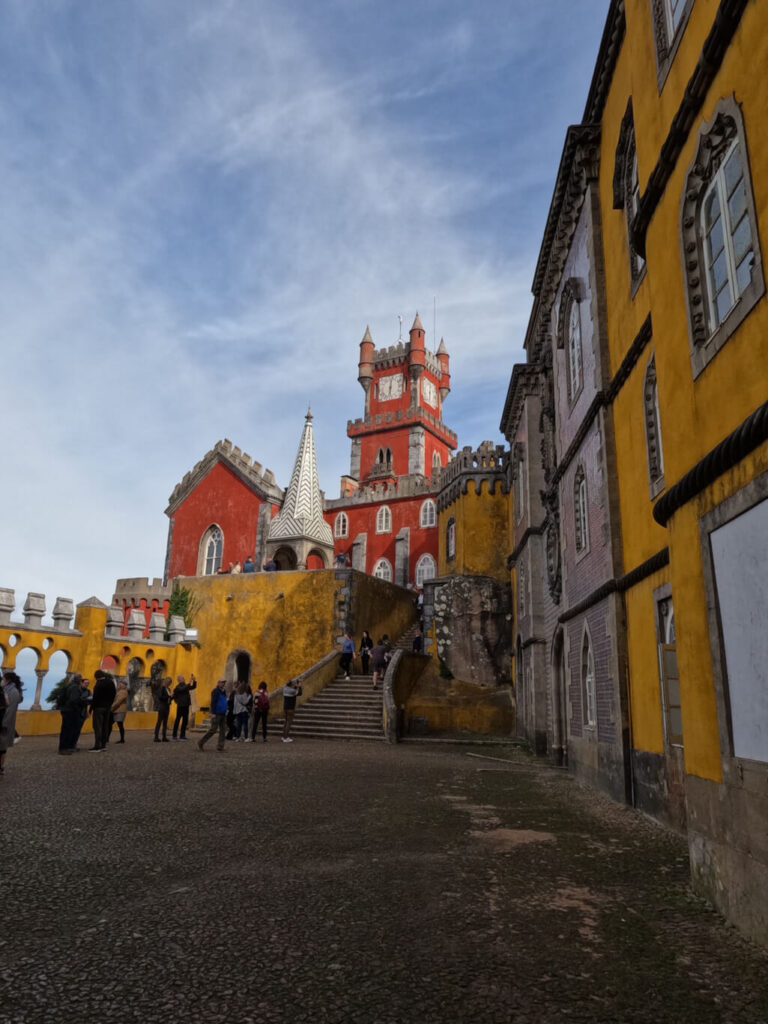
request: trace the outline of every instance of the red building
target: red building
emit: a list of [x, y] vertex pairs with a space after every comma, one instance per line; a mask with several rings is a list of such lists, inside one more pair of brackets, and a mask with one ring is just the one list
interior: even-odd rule
[[407, 342], [400, 338], [394, 346], [377, 350], [367, 328], [361, 344], [357, 376], [365, 394], [363, 418], [348, 422], [347, 433], [351, 443], [350, 473], [341, 479], [341, 497], [321, 503], [310, 414], [307, 418], [292, 478], [286, 492], [276, 485], [273, 474], [228, 441], [218, 442], [175, 488], [168, 504], [169, 529], [164, 581], [120, 580], [114, 601], [123, 608], [126, 619], [132, 609], [142, 609], [148, 619], [153, 610], [165, 610], [174, 577], [213, 574], [251, 556], [259, 572], [268, 557], [276, 560], [280, 568], [320, 568], [343, 563], [406, 587], [436, 575], [438, 550], [436, 497], [438, 474], [450, 459], [458, 439], [442, 422], [442, 405], [450, 390], [449, 356], [442, 341], [436, 354], [426, 349], [424, 330], [417, 314]]

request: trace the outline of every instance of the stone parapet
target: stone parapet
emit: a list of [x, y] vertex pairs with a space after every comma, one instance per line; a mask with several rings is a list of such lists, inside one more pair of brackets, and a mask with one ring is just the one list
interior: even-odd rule
[[161, 604], [170, 598], [173, 587], [172, 580], [164, 584], [162, 578], [154, 578], [150, 584], [148, 577], [138, 577], [134, 578], [124, 578], [116, 580], [112, 603], [130, 603], [145, 599], [148, 605], [155, 599]]
[[503, 493], [509, 493], [509, 472], [510, 452], [501, 445], [494, 446], [491, 441], [484, 441], [475, 451], [469, 446], [465, 446], [440, 473], [438, 484], [439, 488], [437, 499], [438, 511], [442, 511], [456, 501], [462, 494], [466, 494], [470, 479], [475, 482], [475, 492], [479, 494], [483, 482], [487, 482], [489, 493], [495, 493], [498, 485]]
[[346, 508], [350, 506], [386, 501], [388, 502], [422, 496], [426, 497], [434, 494], [434, 487], [431, 481], [420, 475], [398, 477], [396, 481], [374, 483], [360, 487], [350, 495], [336, 499], [326, 499], [324, 505], [326, 511]]
[[349, 420], [347, 424], [347, 436], [351, 437], [378, 432], [382, 426], [401, 423], [405, 424], [422, 423], [429, 429], [453, 448], [457, 445], [457, 434], [448, 428], [441, 419], [421, 406], [405, 409]]

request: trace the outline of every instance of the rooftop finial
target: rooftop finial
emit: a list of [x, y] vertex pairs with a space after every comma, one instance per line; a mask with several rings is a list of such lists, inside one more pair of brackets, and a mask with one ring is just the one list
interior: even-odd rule
[[307, 420], [312, 420], [313, 418], [311, 411], [311, 407], [309, 403], [308, 404], [307, 412], [305, 418]]
[[402, 341], [402, 331], [403, 317], [399, 313], [397, 318], [399, 322], [399, 330], [398, 341]]

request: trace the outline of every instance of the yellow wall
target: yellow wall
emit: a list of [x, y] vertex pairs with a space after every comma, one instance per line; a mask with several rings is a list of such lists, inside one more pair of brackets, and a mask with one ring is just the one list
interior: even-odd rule
[[608, 338], [611, 372], [615, 373], [648, 313], [652, 315], [653, 337], [614, 403], [614, 412], [624, 569], [631, 570], [663, 547], [670, 546], [670, 567], [626, 593], [631, 700], [635, 747], [663, 752], [653, 588], [671, 580], [680, 673], [686, 772], [719, 780], [721, 766], [698, 517], [758, 472], [765, 456], [751, 458], [675, 515], [665, 530], [653, 521], [648, 479], [643, 410], [643, 378], [650, 355], [655, 354], [663, 448], [665, 484], [667, 489], [741, 423], [768, 395], [768, 301], [762, 299], [696, 380], [691, 366], [680, 240], [680, 201], [687, 169], [699, 144], [698, 127], [711, 119], [719, 99], [733, 94], [742, 111], [763, 262], [768, 258], [768, 137], [763, 127], [768, 104], [768, 78], [757, 70], [768, 65], [768, 6], [748, 4], [740, 24], [652, 218], [647, 235], [646, 273], [633, 298], [631, 294], [625, 211], [613, 209], [613, 171], [621, 121], [632, 96], [641, 194], [645, 188], [719, 5], [716, 0], [696, 0], [660, 96], [657, 88], [651, 20], [647, 0], [626, 0], [627, 31], [611, 85], [602, 125], [600, 192], [603, 224]]
[[[509, 574], [506, 565], [506, 557], [509, 551], [510, 496], [502, 493], [500, 484], [496, 482], [496, 494], [490, 493], [488, 480], [482, 481], [479, 495], [476, 491], [474, 480], [469, 480], [466, 494], [461, 494], [457, 500], [439, 514], [440, 545], [438, 567], [438, 576], [455, 574], [482, 575], [508, 580]], [[449, 561], [446, 557], [445, 534], [448, 521], [453, 516], [456, 521], [456, 558]]]
[[405, 707], [405, 730], [411, 717], [426, 717], [429, 732], [451, 732], [464, 731], [477, 734], [512, 735], [515, 723], [514, 701], [510, 687], [492, 687], [441, 678], [434, 662], [424, 664], [424, 659], [403, 659], [396, 679], [394, 696], [397, 704]]

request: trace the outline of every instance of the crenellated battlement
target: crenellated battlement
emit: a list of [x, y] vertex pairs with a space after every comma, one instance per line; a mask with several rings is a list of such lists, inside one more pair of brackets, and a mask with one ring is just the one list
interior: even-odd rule
[[374, 432], [383, 426], [400, 423], [424, 423], [436, 433], [450, 443], [451, 447], [455, 447], [457, 442], [457, 434], [444, 425], [443, 421], [419, 405], [419, 407], [383, 413], [347, 421], [347, 435], [351, 437]]
[[440, 512], [456, 501], [463, 494], [467, 493], [469, 480], [475, 481], [475, 492], [479, 494], [483, 482], [487, 482], [489, 493], [495, 493], [498, 485], [502, 494], [509, 493], [509, 476], [510, 452], [501, 445], [495, 445], [489, 441], [484, 441], [474, 450], [469, 446], [465, 446], [440, 473], [438, 486], [437, 507]]
[[[396, 344], [373, 351], [372, 362], [374, 369], [385, 369], [394, 368], [407, 362], [411, 347], [410, 341], [406, 342], [401, 339]], [[429, 350], [424, 350], [425, 358], [425, 366], [439, 379], [442, 375], [442, 368], [438, 356]]]
[[359, 505], [378, 502], [387, 502], [422, 496], [426, 497], [434, 492], [434, 484], [426, 477], [412, 475], [398, 478], [395, 482], [386, 482], [367, 484], [344, 497], [336, 499], [326, 499], [325, 504], [326, 511], [347, 508], [352, 505]]
[[164, 584], [162, 578], [153, 578], [151, 585], [148, 577], [138, 577], [134, 578], [123, 578], [116, 581], [112, 602], [116, 603], [127, 602], [134, 602], [143, 598], [148, 604], [155, 600], [162, 604], [166, 600], [170, 598], [173, 587], [172, 581]]
[[276, 484], [273, 472], [254, 459], [247, 453], [242, 452], [238, 446], [234, 446], [230, 440], [226, 438], [217, 442], [214, 446], [182, 479], [175, 487], [169, 499], [168, 513], [176, 507], [207, 473], [218, 459], [223, 459], [233, 470], [258, 489], [265, 497], [279, 503], [283, 501], [284, 491]]

